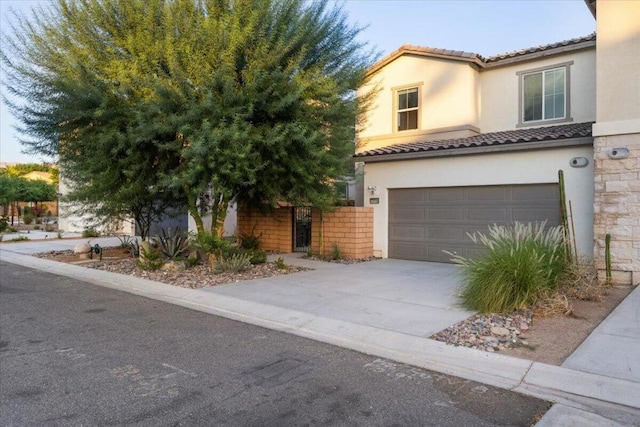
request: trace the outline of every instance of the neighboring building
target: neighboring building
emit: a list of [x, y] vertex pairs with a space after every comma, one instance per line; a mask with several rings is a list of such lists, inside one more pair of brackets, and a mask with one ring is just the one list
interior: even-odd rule
[[[629, 52], [640, 52], [640, 2], [611, 1], [598, 3], [597, 40], [595, 35], [485, 58], [478, 54], [405, 45], [371, 67], [371, 83], [359, 91], [378, 90], [365, 126], [359, 130], [356, 159], [364, 163], [364, 205], [374, 209], [374, 251], [377, 256], [445, 262], [451, 258], [443, 250], [471, 256], [475, 248], [466, 233], [486, 229], [487, 225], [545, 220], [558, 225], [560, 214], [558, 171], [564, 172], [566, 193], [573, 212], [572, 220], [579, 254], [595, 258], [599, 268], [603, 269], [603, 235], [611, 232], [613, 266], [619, 282], [640, 282], [640, 192], [639, 184], [640, 80], [640, 57]], [[611, 160], [606, 156], [612, 148], [628, 149], [629, 158]], [[587, 2], [595, 10], [595, 3]]]

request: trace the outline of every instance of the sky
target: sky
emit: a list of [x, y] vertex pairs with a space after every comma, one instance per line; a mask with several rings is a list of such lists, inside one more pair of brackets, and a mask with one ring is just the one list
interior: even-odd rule
[[[555, 42], [587, 35], [595, 31], [595, 20], [582, 0], [499, 0], [495, 1], [475, 0], [348, 0], [337, 2], [342, 4], [350, 22], [364, 28], [358, 38], [382, 57], [407, 44], [472, 52], [487, 56]], [[17, 124], [4, 102], [0, 100], [0, 162], [39, 162], [52, 160], [43, 157], [23, 154], [18, 133], [14, 128]], [[34, 6], [47, 4], [50, 0], [0, 0], [0, 31], [7, 32], [12, 20], [11, 10], [21, 13], [28, 13]], [[6, 96], [5, 88], [0, 84], [0, 92]]]

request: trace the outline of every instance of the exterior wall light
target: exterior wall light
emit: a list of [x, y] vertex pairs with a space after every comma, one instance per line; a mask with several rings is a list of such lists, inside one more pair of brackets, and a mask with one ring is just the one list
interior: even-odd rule
[[619, 147], [621, 148], [612, 148], [608, 150], [607, 154], [610, 159], [615, 159], [615, 160], [627, 158], [629, 156], [629, 152], [628, 148], [624, 147]]
[[589, 160], [585, 157], [575, 157], [570, 160], [570, 166], [574, 168], [582, 168], [586, 167], [589, 163]]

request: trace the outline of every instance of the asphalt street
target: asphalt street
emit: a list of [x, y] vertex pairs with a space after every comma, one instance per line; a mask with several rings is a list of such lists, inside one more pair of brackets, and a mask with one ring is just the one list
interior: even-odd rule
[[191, 425], [286, 426], [290, 425], [449, 426], [532, 425], [550, 407], [547, 402], [489, 386], [412, 367], [287, 334], [257, 327], [0, 261], [0, 426], [39, 425], [139, 425], [160, 426]]

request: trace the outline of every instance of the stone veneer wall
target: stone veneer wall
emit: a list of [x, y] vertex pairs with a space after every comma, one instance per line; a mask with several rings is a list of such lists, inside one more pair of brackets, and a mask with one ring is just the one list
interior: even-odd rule
[[[594, 137], [595, 177], [594, 231], [595, 244], [594, 257], [601, 279], [605, 277], [605, 234], [611, 234], [611, 260], [614, 282], [621, 284], [640, 284], [640, 134], [622, 135]], [[607, 154], [610, 148], [628, 147], [630, 155], [627, 159], [611, 160]]]
[[283, 253], [288, 253], [292, 252], [292, 241], [293, 237], [292, 222], [292, 207], [287, 207], [277, 208], [272, 213], [262, 214], [250, 210], [243, 206], [239, 206], [238, 210], [237, 225], [238, 235], [255, 233], [254, 234], [260, 236], [260, 245], [261, 249], [275, 251]]
[[330, 212], [326, 211], [322, 212], [322, 221], [320, 210], [314, 209], [312, 213], [312, 249], [314, 253], [320, 254], [320, 236], [322, 235], [323, 244], [322, 255], [331, 254], [334, 244], [338, 246], [343, 256], [350, 258], [365, 258], [373, 256], [373, 207], [342, 207]]

